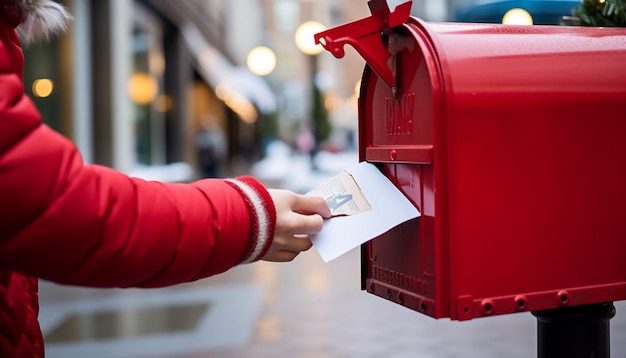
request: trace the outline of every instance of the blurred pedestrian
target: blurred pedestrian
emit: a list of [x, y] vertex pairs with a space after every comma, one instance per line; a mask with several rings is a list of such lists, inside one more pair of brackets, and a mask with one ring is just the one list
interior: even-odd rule
[[23, 73], [23, 56], [17, 26], [24, 42], [64, 30], [71, 18], [62, 6], [51, 0], [0, 0], [0, 228], [0, 357], [44, 357], [43, 341], [38, 322], [37, 277], [63, 284], [99, 287], [158, 287], [196, 280], [226, 271], [236, 265], [260, 260], [289, 261], [312, 245], [307, 235], [320, 231], [323, 219], [331, 214], [323, 198], [298, 195], [286, 190], [268, 190], [253, 178], [207, 179], [188, 184], [150, 182], [131, 177], [107, 167], [84, 164], [78, 151], [71, 142], [42, 123], [39, 112], [24, 92]]
[[207, 178], [217, 178], [222, 176], [222, 168], [226, 160], [227, 152], [227, 145], [224, 132], [214, 117], [209, 115], [202, 120], [201, 127], [196, 137], [196, 142], [198, 161], [202, 177]]

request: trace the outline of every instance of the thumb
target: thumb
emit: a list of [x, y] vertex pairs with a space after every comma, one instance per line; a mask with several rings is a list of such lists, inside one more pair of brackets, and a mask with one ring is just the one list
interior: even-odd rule
[[308, 214], [318, 214], [324, 218], [331, 218], [331, 211], [325, 199], [321, 197], [317, 196], [307, 195], [302, 195], [298, 194], [293, 204], [293, 210], [301, 213]]

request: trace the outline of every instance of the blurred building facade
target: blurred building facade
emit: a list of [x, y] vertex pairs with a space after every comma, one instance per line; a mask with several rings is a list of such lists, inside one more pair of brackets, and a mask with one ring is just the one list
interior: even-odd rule
[[[46, 123], [74, 141], [81, 151], [86, 162], [107, 165], [131, 174], [145, 173], [144, 168], [165, 166], [172, 163], [188, 163], [194, 166], [198, 162], [194, 138], [205, 122], [213, 121], [212, 127], [222, 130], [227, 138], [227, 152], [230, 157], [253, 158], [261, 117], [276, 111], [274, 95], [264, 80], [250, 74], [234, 60], [227, 42], [227, 10], [220, 1], [205, 1], [114, 0], [105, 2], [89, 0], [67, 0], [62, 2], [75, 17], [69, 32], [48, 42], [38, 42], [25, 47], [25, 90], [31, 96], [42, 113]], [[189, 180], [193, 174], [178, 175], [174, 180]], [[42, 83], [49, 84], [49, 89], [43, 88]]]

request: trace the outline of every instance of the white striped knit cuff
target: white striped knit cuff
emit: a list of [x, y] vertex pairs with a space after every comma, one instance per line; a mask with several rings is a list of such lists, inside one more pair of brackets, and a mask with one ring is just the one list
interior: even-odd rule
[[268, 250], [272, 242], [274, 234], [276, 218], [275, 208], [271, 197], [264, 186], [254, 178], [245, 176], [234, 179], [227, 179], [226, 181], [236, 188], [245, 198], [249, 208], [252, 219], [250, 237], [248, 247], [241, 260], [241, 264], [250, 263], [256, 261], [263, 257]]

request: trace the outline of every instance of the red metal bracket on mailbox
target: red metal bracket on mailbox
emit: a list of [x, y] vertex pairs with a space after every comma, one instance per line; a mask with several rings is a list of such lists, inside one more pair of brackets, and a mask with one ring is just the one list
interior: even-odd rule
[[375, 73], [388, 85], [392, 88], [396, 87], [395, 66], [390, 60], [393, 54], [383, 45], [381, 38], [381, 32], [408, 22], [412, 5], [411, 1], [398, 5], [392, 13], [385, 0], [372, 0], [368, 2], [372, 16], [336, 27], [319, 33], [314, 36], [316, 44], [320, 44], [337, 58], [341, 58], [345, 55], [344, 44], [351, 44], [365, 60]]

